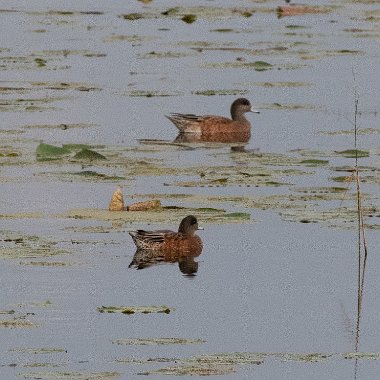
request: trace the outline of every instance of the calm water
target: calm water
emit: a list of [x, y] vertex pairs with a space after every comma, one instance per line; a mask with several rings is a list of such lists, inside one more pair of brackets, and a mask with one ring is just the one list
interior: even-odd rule
[[[379, 201], [379, 74], [380, 14], [375, 4], [364, 2], [324, 2], [331, 8], [329, 13], [278, 18], [275, 11], [278, 2], [238, 1], [232, 5], [227, 1], [191, 1], [175, 15], [165, 16], [161, 13], [181, 3], [154, 0], [146, 5], [139, 1], [99, 4], [87, 1], [46, 2], [0, 1], [0, 98], [1, 121], [0, 168], [1, 264], [0, 329], [1, 343], [0, 378], [8, 380], [21, 378], [70, 379], [142, 378], [139, 374], [175, 366], [189, 367], [200, 355], [237, 352], [262, 354], [262, 363], [202, 366], [216, 371], [213, 377], [273, 379], [376, 379], [380, 373], [379, 309]], [[177, 264], [159, 264], [142, 270], [128, 268], [136, 249], [127, 231], [136, 228], [176, 228], [185, 211], [179, 210], [160, 223], [150, 223], [149, 215], [138, 222], [110, 215], [83, 217], [83, 210], [104, 211], [117, 184], [122, 187], [127, 203], [157, 195], [165, 205], [222, 208], [228, 213], [245, 212], [251, 219], [228, 223], [227, 219], [197, 215], [205, 230], [199, 232], [204, 244], [196, 276], [183, 276]], [[167, 145], [140, 145], [139, 139], [175, 140], [176, 128], [163, 116], [170, 112], [228, 115], [231, 102], [240, 95], [249, 98], [262, 113], [249, 115], [254, 130], [246, 151], [254, 149], [265, 158], [230, 153], [230, 146], [196, 145], [191, 150]], [[366, 169], [362, 185], [363, 205], [374, 208], [368, 212], [366, 237], [369, 253], [366, 270], [360, 324], [357, 329], [357, 233], [354, 223], [340, 215], [321, 221], [321, 212], [342, 206], [355, 207], [351, 196], [355, 183], [333, 181], [332, 177], [349, 176], [354, 160], [335, 153], [353, 148], [354, 88], [359, 93], [358, 147], [369, 154], [359, 161]], [[65, 144], [88, 144], [108, 156], [108, 163], [82, 163], [72, 160], [37, 162], [35, 151], [40, 142], [61, 146]], [[297, 196], [345, 185], [351, 190], [323, 199], [309, 198], [299, 203], [320, 213], [308, 219], [319, 223], [299, 223], [306, 216], [292, 215], [287, 207], [276, 207], [273, 196]], [[256, 164], [281, 183], [278, 187], [232, 182], [233, 173], [254, 171]], [[143, 314], [99, 313], [98, 306], [168, 306], [172, 312]], [[147, 345], [115, 344], [118, 339], [182, 338], [201, 342], [190, 344]], [[163, 174], [133, 171], [136, 159], [168, 168]], [[120, 176], [116, 180], [67, 176], [85, 170]], [[272, 64], [269, 70], [258, 71], [248, 65], [258, 60]], [[299, 164], [302, 157], [328, 161], [311, 167]], [[205, 187], [195, 183], [203, 170], [211, 180]], [[197, 20], [191, 25], [181, 20], [183, 14], [197, 14]], [[138, 12], [144, 17], [131, 21], [119, 16]], [[228, 177], [227, 186], [216, 186], [214, 180]], [[268, 205], [247, 205], [246, 200], [263, 201]], [[215, 97], [196, 94], [208, 90], [216, 91]], [[246, 10], [255, 11], [250, 18], [241, 14]], [[189, 186], [181, 186], [180, 181], [195, 181]], [[168, 377], [163, 373], [151, 374], [156, 378]]]

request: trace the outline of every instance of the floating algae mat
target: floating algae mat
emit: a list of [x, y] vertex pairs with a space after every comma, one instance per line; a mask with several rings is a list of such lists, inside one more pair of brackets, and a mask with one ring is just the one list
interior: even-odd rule
[[226, 365], [211, 365], [209, 364], [205, 365], [199, 364], [197, 365], [179, 365], [168, 367], [166, 367], [155, 370], [144, 372], [139, 373], [139, 375], [163, 375], [186, 376], [221, 376], [237, 372], [234, 367]]
[[65, 348], [57, 347], [43, 348], [13, 348], [8, 351], [13, 352], [28, 354], [33, 354], [38, 355], [42, 354], [43, 355], [47, 354], [60, 353], [67, 353], [67, 351]]
[[69, 253], [68, 251], [59, 247], [59, 243], [45, 239], [38, 236], [21, 234], [11, 231], [3, 231], [2, 237], [0, 241], [0, 258], [15, 259], [23, 258], [24, 259], [47, 257], [60, 255]]
[[206, 342], [201, 339], [191, 339], [172, 337], [164, 337], [162, 338], [137, 338], [123, 339], [119, 339], [112, 341], [113, 344], [124, 345], [155, 345], [184, 345], [201, 344]]
[[91, 373], [81, 372], [70, 372], [66, 371], [64, 372], [33, 372], [19, 373], [18, 376], [25, 379], [55, 380], [98, 380], [115, 379], [120, 377], [120, 373], [116, 372], [95, 372]]
[[263, 365], [265, 364], [266, 359], [272, 359], [280, 361], [285, 365], [289, 362], [295, 362], [311, 364], [316, 364], [328, 360], [380, 360], [380, 353], [375, 353], [358, 352], [350, 353], [262, 353], [249, 352], [223, 352], [225, 353], [206, 354], [194, 357], [172, 360], [176, 365], [139, 373], [142, 375], [164, 375], [191, 376], [224, 375], [237, 372], [241, 367]]
[[130, 22], [137, 22], [142, 19], [150, 19], [165, 18], [169, 17], [173, 18], [177, 18], [185, 22], [190, 24], [199, 18], [206, 19], [214, 19], [236, 17], [250, 17], [254, 11], [250, 9], [234, 7], [232, 8], [204, 6], [193, 6], [185, 7], [179, 6], [165, 9], [151, 8], [147, 12], [135, 13], [124, 14], [120, 15], [121, 18]]
[[101, 313], [114, 313], [131, 314], [140, 313], [144, 314], [157, 313], [162, 313], [169, 314], [173, 309], [170, 308], [166, 306], [103, 306], [97, 308], [97, 311]]
[[0, 319], [0, 328], [7, 328], [11, 329], [20, 328], [33, 328], [38, 327], [37, 325], [30, 321], [24, 318], [16, 318], [14, 319]]
[[73, 209], [58, 217], [81, 219], [106, 221], [115, 221], [129, 223], [169, 223], [178, 226], [178, 220], [184, 215], [195, 214], [204, 223], [214, 223], [218, 224], [223, 223], [252, 223], [250, 213], [240, 212], [229, 213], [224, 210], [211, 208], [207, 207], [203, 208], [199, 208], [179, 207], [176, 206], [167, 208], [163, 207], [159, 209], [151, 211], [130, 211], [114, 212], [106, 210], [94, 209]]
[[34, 98], [12, 99], [4, 99], [0, 100], [0, 112], [35, 112], [51, 110], [55, 110], [58, 108], [50, 104], [56, 102], [66, 100], [70, 98], [64, 97], [51, 97], [49, 98]]

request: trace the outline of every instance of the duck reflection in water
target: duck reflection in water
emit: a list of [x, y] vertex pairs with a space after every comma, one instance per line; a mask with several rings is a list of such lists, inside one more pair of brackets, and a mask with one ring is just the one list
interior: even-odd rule
[[215, 134], [210, 134], [184, 133], [179, 133], [173, 143], [226, 143], [246, 144], [250, 141], [251, 133], [249, 132], [222, 132]]
[[197, 219], [193, 216], [189, 215], [181, 221], [178, 232], [167, 230], [148, 231], [142, 230], [133, 231], [129, 232], [137, 248], [137, 250], [129, 267], [133, 267], [138, 269], [142, 269], [153, 265], [165, 262], [170, 263], [178, 262], [180, 271], [185, 274], [190, 275], [194, 275], [198, 269], [198, 263], [193, 259], [201, 254], [203, 246], [202, 239], [194, 232], [204, 228], [199, 227]]

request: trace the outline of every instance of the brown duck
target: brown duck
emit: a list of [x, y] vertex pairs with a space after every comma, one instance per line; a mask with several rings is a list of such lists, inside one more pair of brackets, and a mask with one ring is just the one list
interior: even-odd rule
[[154, 250], [161, 251], [166, 250], [171, 251], [200, 252], [203, 247], [202, 239], [194, 232], [204, 228], [199, 227], [196, 217], [189, 215], [182, 220], [180, 224], [177, 232], [166, 230], [147, 231], [143, 230], [131, 231], [129, 232], [137, 248], [141, 250]]
[[232, 103], [230, 111], [231, 113], [231, 119], [220, 116], [209, 115], [201, 116], [190, 114], [171, 113], [170, 115], [165, 115], [168, 119], [172, 121], [181, 133], [192, 133], [206, 135], [210, 135], [224, 133], [250, 133], [251, 128], [251, 124], [245, 116], [245, 113], [250, 112], [259, 113], [259, 111], [253, 109], [249, 100], [245, 98], [238, 98]]

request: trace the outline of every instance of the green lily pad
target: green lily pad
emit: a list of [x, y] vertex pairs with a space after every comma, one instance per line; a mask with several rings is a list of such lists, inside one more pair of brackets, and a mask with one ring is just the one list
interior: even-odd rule
[[264, 61], [256, 61], [252, 63], [252, 64], [256, 71], [264, 71], [269, 69], [273, 67], [272, 65]]
[[305, 165], [306, 166], [321, 166], [326, 165], [330, 162], [327, 160], [311, 159], [308, 159], [300, 161], [300, 163]]
[[360, 158], [369, 157], [369, 151], [350, 149], [352, 150], [337, 151], [336, 153], [343, 156], [343, 157], [350, 158], [356, 158], [356, 157]]
[[106, 157], [103, 155], [93, 150], [87, 148], [83, 148], [80, 152], [76, 153], [74, 157], [75, 159], [84, 160], [94, 161], [95, 160], [106, 160]]
[[239, 219], [248, 220], [252, 217], [251, 216], [249, 213], [239, 212], [235, 212], [233, 213], [229, 213], [224, 215], [224, 217], [228, 218]]
[[40, 143], [37, 148], [36, 151], [37, 160], [52, 160], [61, 158], [63, 156], [70, 154], [71, 152], [70, 150], [64, 147], [60, 147], [51, 145], [50, 144]]

